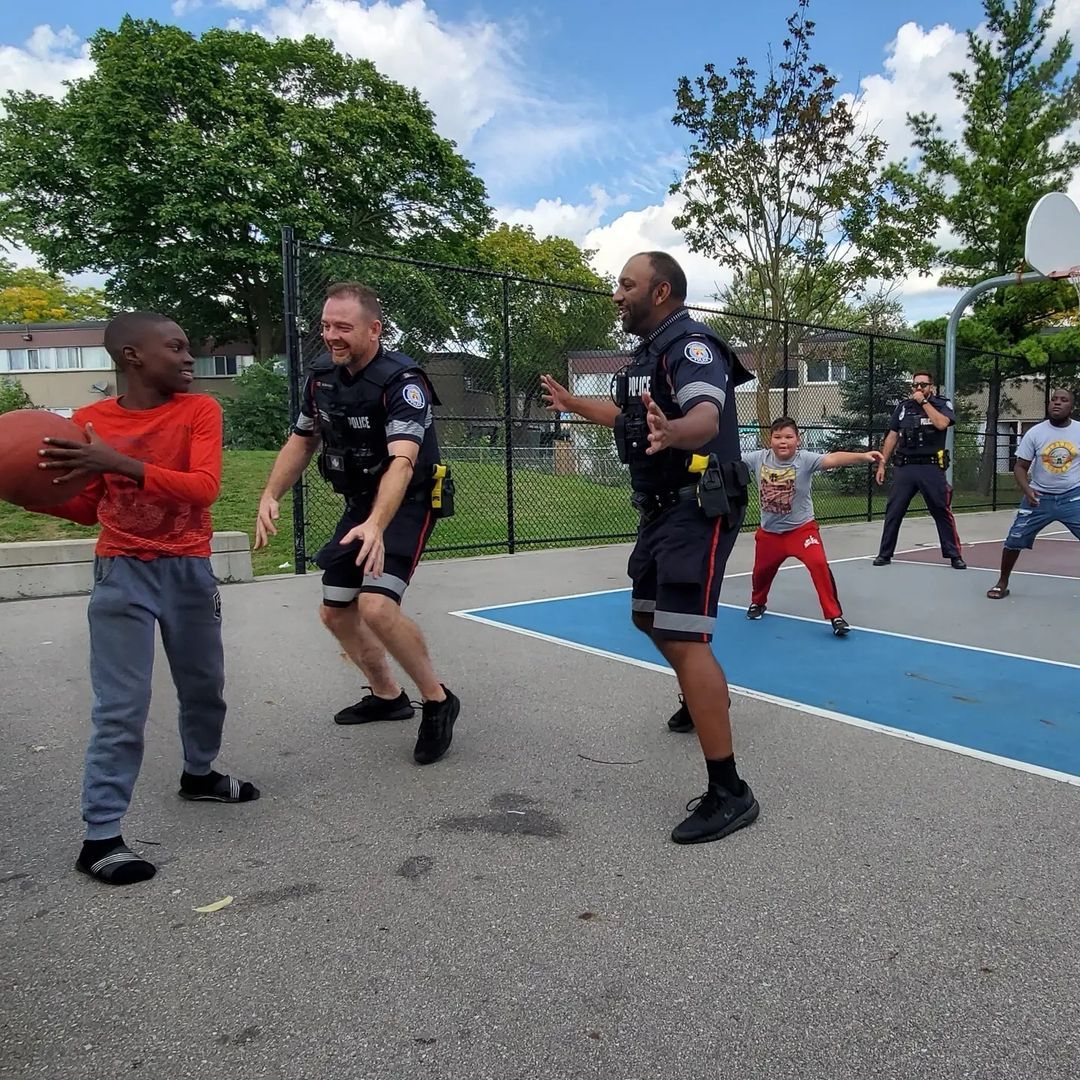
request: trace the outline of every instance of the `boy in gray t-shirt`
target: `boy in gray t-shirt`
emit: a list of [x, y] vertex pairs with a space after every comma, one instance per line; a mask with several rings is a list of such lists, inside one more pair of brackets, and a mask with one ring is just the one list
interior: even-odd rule
[[834, 579], [828, 564], [814, 515], [811, 491], [813, 475], [819, 471], [865, 463], [879, 463], [883, 457], [878, 451], [860, 452], [839, 451], [823, 455], [800, 449], [798, 428], [794, 420], [784, 416], [771, 423], [769, 448], [742, 454], [743, 460], [757, 478], [762, 522], [756, 534], [751, 603], [747, 611], [748, 619], [759, 619], [765, 613], [769, 589], [782, 563], [789, 557], [799, 559], [809, 571], [820, 601], [824, 617], [830, 621], [835, 635], [842, 638], [850, 631], [849, 625], [843, 617]]
[[1028, 430], [1021, 439], [1013, 472], [1024, 497], [1015, 520], [1004, 542], [999, 581], [986, 593], [989, 599], [1002, 599], [1009, 595], [1009, 578], [1022, 550], [1031, 549], [1038, 533], [1051, 523], [1062, 523], [1080, 540], [1080, 423], [1071, 418], [1075, 402], [1072, 390], [1058, 389], [1051, 392], [1047, 419]]

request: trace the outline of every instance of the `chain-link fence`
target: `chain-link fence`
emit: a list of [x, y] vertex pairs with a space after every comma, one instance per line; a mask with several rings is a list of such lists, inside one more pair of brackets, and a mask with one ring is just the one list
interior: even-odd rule
[[[410, 355], [426, 369], [441, 400], [434, 417], [444, 460], [452, 467], [456, 485], [456, 514], [438, 524], [428, 554], [501, 552], [631, 539], [637, 530], [626, 469], [618, 462], [610, 429], [544, 409], [538, 378], [547, 372], [579, 396], [609, 399], [613, 375], [629, 361], [634, 342], [621, 331], [610, 295], [582, 287], [301, 242], [287, 229], [283, 241], [287, 351], [294, 414], [307, 363], [323, 351], [319, 321], [327, 287], [335, 281], [360, 280], [377, 291], [384, 307], [386, 344]], [[927, 372], [942, 386], [945, 348], [937, 341], [772, 320], [694, 306], [694, 316], [712, 325], [731, 343], [755, 378], [733, 393], [744, 451], [768, 444], [768, 425], [780, 415], [797, 420], [804, 447], [822, 451], [881, 447], [894, 404], [910, 395], [910, 375]], [[1080, 387], [1080, 363], [1032, 371], [1018, 358], [959, 350], [953, 462], [955, 508], [990, 510], [1018, 499], [1011, 471], [1020, 435], [1043, 417], [1052, 386]], [[883, 514], [889, 484], [877, 486], [871, 468], [861, 466], [823, 474], [814, 487], [818, 522], [870, 520]], [[331, 533], [343, 503], [312, 468], [294, 492], [294, 528], [298, 571]], [[757, 527], [757, 501], [752, 501], [745, 527]]]

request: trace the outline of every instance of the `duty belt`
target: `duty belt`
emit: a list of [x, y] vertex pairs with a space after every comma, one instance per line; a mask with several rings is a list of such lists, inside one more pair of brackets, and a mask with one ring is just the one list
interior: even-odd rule
[[[366, 517], [370, 512], [377, 494], [373, 493], [369, 496], [354, 496], [346, 499], [346, 509], [351, 515]], [[430, 489], [425, 487], [406, 492], [402, 500], [402, 505], [413, 502], [420, 503], [427, 503], [430, 498]]]
[[947, 468], [950, 462], [948, 450], [938, 450], [927, 453], [908, 453], [896, 452], [893, 457], [893, 464], [898, 467], [902, 467], [906, 465], [934, 465], [942, 469]]
[[632, 503], [638, 511], [643, 524], [647, 524], [658, 517], [663, 512], [681, 502], [697, 502], [698, 494], [697, 484], [692, 484], [676, 489], [663, 492], [634, 492], [632, 496]]

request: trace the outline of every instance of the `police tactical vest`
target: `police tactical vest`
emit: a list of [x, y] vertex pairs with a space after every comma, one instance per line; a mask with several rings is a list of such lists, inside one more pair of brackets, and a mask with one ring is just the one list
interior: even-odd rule
[[[673, 345], [698, 339], [704, 341], [713, 353], [715, 363], [723, 363], [727, 370], [729, 395], [733, 388], [753, 378], [730, 347], [710, 326], [689, 318], [676, 320], [653, 340], [635, 350], [633, 362], [625, 369], [626, 383], [625, 392], [617, 402], [621, 410], [616, 426], [616, 437], [620, 451], [620, 459], [630, 466], [633, 487], [637, 490], [675, 490], [688, 483], [689, 451], [669, 449], [647, 456], [648, 432], [641, 392], [648, 391], [660, 409], [672, 420], [684, 416], [669, 385], [665, 361]], [[720, 460], [737, 461], [740, 457], [733, 399], [729, 396], [727, 405], [721, 412], [719, 437], [724, 444]]]
[[[936, 429], [919, 404], [911, 400], [901, 404], [898, 421], [899, 449], [908, 457], [930, 459], [936, 451], [945, 449], [948, 431]], [[930, 399], [930, 404], [939, 408], [946, 400], [938, 396]]]
[[[407, 355], [380, 348], [375, 358], [361, 370], [350, 384], [342, 380], [342, 372], [325, 353], [309, 364], [312, 394], [321, 441], [319, 470], [335, 491], [348, 497], [374, 496], [380, 476], [390, 462], [386, 434], [387, 396], [408, 379], [419, 377], [428, 388], [431, 404], [440, 404], [432, 384], [422, 369]], [[411, 494], [430, 485], [431, 466], [438, 461], [438, 450], [431, 428], [426, 432], [408, 490]], [[423, 422], [426, 410], [417, 410], [418, 421]]]

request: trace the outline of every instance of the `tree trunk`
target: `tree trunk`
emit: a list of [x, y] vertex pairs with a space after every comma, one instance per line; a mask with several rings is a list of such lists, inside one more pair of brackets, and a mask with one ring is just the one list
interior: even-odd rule
[[[770, 323], [763, 340], [760, 344], [755, 359], [755, 374], [757, 382], [755, 393], [756, 414], [762, 446], [767, 446], [769, 441], [769, 428], [772, 422], [771, 388], [775, 376], [781, 369], [784, 362], [781, 337], [783, 332], [782, 325]], [[788, 378], [785, 371], [784, 378]]]
[[986, 433], [984, 437], [977, 480], [977, 490], [980, 495], [989, 496], [992, 492], [997, 463], [997, 433], [1000, 409], [1000, 400], [1002, 381], [1001, 375], [995, 366], [995, 371], [989, 376], [988, 387], [988, 401], [986, 419]]
[[275, 326], [272, 319], [268, 293], [265, 285], [260, 279], [252, 282], [250, 299], [255, 325], [255, 339], [252, 343], [254, 347], [256, 361], [262, 363], [268, 362], [274, 355]]

